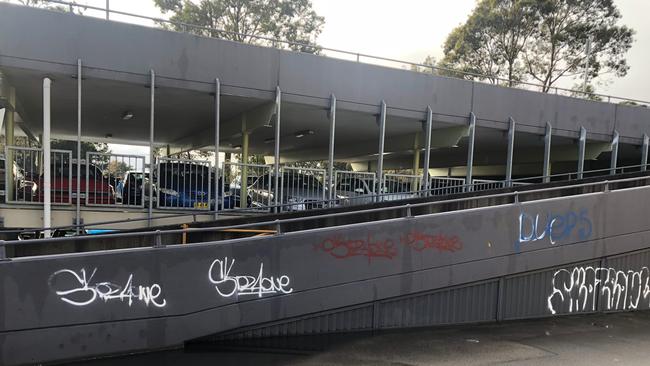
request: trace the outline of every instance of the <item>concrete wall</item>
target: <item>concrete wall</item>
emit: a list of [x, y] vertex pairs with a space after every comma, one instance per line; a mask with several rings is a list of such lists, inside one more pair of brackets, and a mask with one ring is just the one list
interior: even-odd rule
[[[458, 286], [588, 261], [644, 249], [650, 247], [650, 186], [617, 191], [437, 214], [265, 237], [157, 249], [149, 248], [19, 259], [1, 263], [0, 352], [3, 364], [70, 358], [178, 345], [187, 340], [227, 331], [380, 302], [421, 295]], [[484, 304], [462, 295], [455, 304], [456, 319], [480, 320]], [[519, 303], [525, 313], [550, 316], [550, 310], [541, 313], [554, 285], [547, 281], [537, 299], [528, 305]], [[642, 298], [637, 305], [638, 309], [650, 307], [650, 299]], [[575, 312], [563, 303], [558, 305], [558, 313]], [[382, 321], [388, 327], [397, 320], [386, 315]], [[523, 292], [507, 295], [520, 300]], [[510, 303], [498, 305], [509, 309]]]
[[[309, 104], [320, 107], [327, 106], [330, 93], [338, 95], [340, 108], [377, 114], [377, 106], [382, 99], [387, 101], [391, 115], [422, 120], [427, 105], [431, 105], [438, 121], [465, 125], [469, 112], [475, 111], [481, 125], [506, 129], [508, 117], [513, 116], [526, 131], [542, 133], [546, 122], [550, 120], [559, 136], [575, 137], [581, 125], [587, 128], [591, 139], [608, 141], [616, 126], [625, 142], [640, 143], [643, 132], [650, 134], [650, 111], [646, 108], [620, 107], [610, 104], [507, 88], [340, 60], [253, 46], [84, 17], [20, 7], [2, 3], [0, 7], [0, 33], [13, 35], [0, 38], [0, 66], [20, 67], [47, 72], [74, 73], [77, 58], [81, 58], [87, 69], [87, 77], [114, 79], [146, 84], [150, 68], [157, 72], [160, 86], [171, 86], [212, 92], [214, 77], [222, 78], [223, 93], [272, 100], [276, 85], [282, 87], [285, 101]], [[24, 24], [30, 24], [30, 32], [23, 32]]]

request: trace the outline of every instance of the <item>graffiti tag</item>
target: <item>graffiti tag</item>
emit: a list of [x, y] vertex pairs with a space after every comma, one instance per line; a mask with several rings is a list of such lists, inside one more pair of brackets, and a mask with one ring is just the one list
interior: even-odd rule
[[402, 238], [402, 244], [410, 248], [419, 252], [429, 249], [434, 249], [440, 252], [454, 252], [462, 250], [463, 244], [457, 235], [449, 236], [442, 234], [431, 235], [420, 232], [414, 230]]
[[519, 216], [519, 236], [517, 240], [518, 245], [540, 241], [547, 240], [553, 245], [562, 240], [570, 239], [575, 234], [580, 241], [585, 240], [592, 236], [592, 223], [590, 218], [586, 209], [583, 209], [578, 212], [571, 211], [561, 214], [546, 214], [544, 218], [541, 214], [531, 215], [523, 212]]
[[561, 307], [565, 309], [568, 305], [568, 313], [586, 311], [596, 311], [596, 307], [599, 302], [603, 305], [605, 311], [645, 309], [650, 309], [650, 271], [646, 266], [637, 271], [586, 266], [588, 267], [576, 267], [572, 269], [562, 269], [555, 272], [552, 281], [552, 291], [547, 300], [547, 307], [551, 314], [555, 315]]
[[369, 233], [366, 239], [351, 240], [343, 238], [339, 236], [326, 239], [319, 244], [315, 246], [315, 250], [319, 250], [327, 253], [333, 257], [338, 259], [342, 259], [354, 257], [367, 257], [369, 262], [374, 258], [378, 258], [391, 259], [397, 256], [397, 249], [392, 240], [374, 240]]
[[257, 276], [245, 275], [232, 275], [231, 272], [235, 263], [235, 259], [228, 259], [227, 257], [223, 259], [217, 259], [213, 261], [209, 269], [209, 279], [211, 283], [215, 285], [215, 289], [220, 296], [227, 298], [236, 295], [256, 295], [261, 298], [265, 295], [276, 294], [289, 294], [293, 292], [293, 289], [289, 287], [290, 283], [290, 279], [287, 275], [283, 275], [277, 278], [273, 276], [268, 277], [264, 276], [264, 266], [261, 262]]
[[[124, 285], [121, 286], [110, 282], [92, 282], [97, 270], [95, 267], [88, 277], [86, 270], [82, 269], [78, 272], [68, 269], [64, 269], [57, 271], [50, 277], [49, 284], [62, 301], [75, 306], [86, 306], [98, 301], [102, 301], [107, 302], [116, 300], [122, 302], [127, 302], [130, 307], [135, 300], [142, 303], [146, 306], [152, 305], [159, 308], [166, 306], [166, 300], [161, 298], [162, 290], [160, 284], [154, 284], [146, 286], [141, 285], [137, 286], [133, 285], [133, 274], [130, 274]], [[72, 285], [64, 286], [65, 290], [59, 287], [62, 283]]]

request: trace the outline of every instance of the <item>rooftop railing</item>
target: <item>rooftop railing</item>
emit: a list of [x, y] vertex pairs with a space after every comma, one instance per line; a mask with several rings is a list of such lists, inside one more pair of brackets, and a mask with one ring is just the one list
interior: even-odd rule
[[[110, 15], [116, 15], [150, 21], [157, 25], [166, 25], [182, 32], [197, 33], [205, 37], [224, 39], [224, 35], [229, 35], [259, 40], [275, 46], [284, 45], [288, 47], [287, 51], [291, 51], [299, 53], [310, 53], [323, 52], [322, 56], [337, 58], [333, 55], [345, 55], [345, 59], [362, 63], [385, 66], [398, 65], [400, 69], [428, 70], [432, 74], [469, 80], [504, 87], [522, 89], [563, 95], [573, 97], [581, 97], [585, 99], [597, 99], [611, 103], [628, 103], [650, 105], [649, 101], [596, 93], [554, 86], [545, 86], [540, 84], [523, 81], [515, 81], [492, 75], [476, 73], [385, 57], [327, 47], [319, 45], [288, 41], [264, 36], [230, 31], [170, 20], [158, 17], [154, 17], [110, 9], [110, 1], [106, 0], [106, 6], [102, 7], [80, 4], [74, 2], [57, 0], [43, 0], [44, 3], [58, 4], [68, 9], [72, 13], [82, 16], [87, 15], [74, 13], [74, 9], [80, 9], [97, 11], [104, 15], [106, 20], [114, 20]], [[0, 0], [4, 2], [11, 2], [8, 0]]]

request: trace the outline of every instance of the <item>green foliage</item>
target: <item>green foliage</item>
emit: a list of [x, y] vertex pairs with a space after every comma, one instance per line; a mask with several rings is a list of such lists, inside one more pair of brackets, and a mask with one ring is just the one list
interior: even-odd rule
[[[82, 159], [86, 159], [86, 153], [89, 152], [110, 153], [110, 150], [107, 144], [101, 143], [81, 142], [81, 153]], [[68, 151], [72, 151], [72, 158], [75, 159], [77, 158], [77, 141], [59, 140], [51, 140], [51, 149], [64, 150]]]
[[[634, 31], [626, 26], [618, 25], [622, 16], [612, 0], [480, 0], [467, 22], [452, 31], [445, 42], [444, 49], [445, 56], [439, 66], [470, 73], [488, 75], [487, 77], [466, 75], [465, 78], [491, 81], [496, 84], [499, 78], [505, 79], [510, 87], [520, 81], [534, 81], [542, 84], [542, 91], [547, 92], [562, 78], [578, 78], [583, 75], [588, 60], [590, 79], [605, 74], [613, 74], [619, 77], [625, 76], [629, 68], [625, 59], [626, 52], [632, 47]], [[589, 61], [585, 51], [588, 38], [592, 40]]]
[[[177, 31], [187, 31], [195, 34], [226, 39], [246, 43], [286, 48], [302, 52], [317, 53], [316, 39], [321, 32], [324, 24], [324, 18], [320, 16], [313, 10], [311, 0], [202, 0], [197, 2], [189, 0], [154, 0], [155, 5], [165, 13], [171, 13], [170, 20], [176, 22], [204, 27], [212, 29], [200, 29], [175, 25], [165, 25]], [[255, 37], [263, 37], [307, 45], [292, 44], [292, 45], [261, 39]], [[223, 32], [211, 30], [220, 28]]]
[[[64, 12], [69, 12], [71, 11], [76, 14], [82, 14], [85, 8], [81, 8], [77, 6], [73, 6], [72, 8], [59, 4], [53, 4], [46, 1], [40, 0], [17, 0], [20, 4], [28, 6], [36, 7]], [[78, 3], [75, 1], [68, 1], [74, 4]]]

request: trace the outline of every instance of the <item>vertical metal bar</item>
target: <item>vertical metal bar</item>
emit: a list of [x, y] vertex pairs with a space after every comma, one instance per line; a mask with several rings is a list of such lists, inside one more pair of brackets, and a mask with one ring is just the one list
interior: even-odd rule
[[275, 173], [274, 182], [275, 183], [274, 190], [274, 203], [275, 207], [274, 211], [278, 213], [278, 206], [280, 203], [280, 191], [279, 187], [280, 181], [280, 143], [281, 121], [281, 103], [282, 99], [279, 85], [276, 89], [276, 114], [275, 137], [274, 162], [274, 175]]
[[465, 183], [467, 192], [471, 192], [473, 190], [472, 184], [472, 180], [474, 151], [475, 137], [476, 121], [476, 117], [473, 111], [470, 115], [468, 143], [467, 167], [466, 170], [466, 179]]
[[[15, 88], [13, 87], [8, 87], [7, 94], [9, 104], [9, 108], [5, 109], [4, 123], [5, 131], [5, 146], [14, 146], [15, 144], [14, 134], [15, 128], [16, 103]], [[13, 199], [14, 193], [16, 197], [15, 201], [18, 201], [18, 191], [15, 186], [16, 179], [15, 179], [13, 166], [15, 161], [15, 155], [12, 149], [6, 149], [5, 162], [6, 166], [5, 173], [6, 178], [5, 193], [5, 200]], [[0, 83], [2, 76], [0, 73]], [[2, 90], [0, 90], [0, 94], [2, 94]]]
[[241, 117], [242, 145], [241, 152], [242, 150], [241, 180], [240, 189], [240, 208], [246, 208], [246, 201], [241, 199], [242, 197], [246, 197], [248, 194], [247, 188], [248, 186], [248, 171], [249, 149], [249, 132], [247, 126], [247, 116], [245, 112]]
[[619, 131], [614, 131], [613, 137], [611, 145], [612, 150], [611, 154], [610, 171], [610, 175], [614, 175], [616, 174], [618, 157], [619, 143], [620, 136], [618, 132]]
[[552, 127], [550, 122], [546, 122], [546, 130], [544, 140], [545, 145], [544, 146], [544, 151], [543, 174], [543, 182], [546, 183], [550, 182], [551, 170], [551, 164], [550, 160], [551, 156], [552, 132]]
[[426, 131], [426, 144], [424, 157], [423, 176], [423, 188], [425, 191], [425, 195], [428, 196], [431, 194], [430, 189], [430, 179], [429, 175], [430, 163], [431, 145], [432, 133], [432, 120], [433, 116], [431, 107], [429, 105], [427, 108]]
[[582, 179], [584, 171], [584, 164], [586, 145], [587, 132], [585, 128], [581, 126], [580, 131], [579, 139], [578, 162], [578, 168], [577, 179]]
[[51, 113], [51, 80], [48, 78], [43, 78], [43, 136], [42, 140], [43, 154], [43, 172], [44, 182], [43, 186], [44, 200], [43, 217], [44, 233], [44, 237], [46, 238], [50, 237], [51, 217], [51, 147], [50, 143]]
[[[82, 117], [82, 110], [81, 106], [82, 100], [82, 63], [81, 59], [78, 59], [77, 66], [77, 151], [76, 194], [76, 208], [75, 225], [80, 225], [80, 207], [81, 203], [80, 199], [81, 183], [81, 139]], [[77, 236], [80, 232], [80, 227], [76, 226], [76, 230]]]
[[377, 176], [379, 184], [378, 194], [381, 198], [382, 191], [383, 193], [382, 186], [384, 181], [383, 176], [384, 151], [385, 147], [385, 137], [386, 117], [387, 107], [386, 102], [382, 100], [381, 103], [379, 121], [379, 129], [380, 127], [379, 136], [378, 158], [377, 165]]
[[155, 117], [155, 81], [156, 76], [154, 70], [150, 70], [150, 88], [150, 127], [149, 150], [150, 160], [149, 167], [150, 165], [149, 194], [148, 221], [149, 226], [153, 225], [152, 224], [153, 210], [153, 204], [154, 168], [155, 164], [154, 149], [154, 139]]
[[645, 171], [647, 170], [648, 158], [648, 154], [650, 143], [650, 137], [646, 134], [644, 134], [643, 137], [642, 154], [641, 165], [641, 171]]
[[330, 120], [329, 148], [328, 163], [328, 178], [327, 182], [328, 186], [328, 195], [329, 207], [333, 207], [334, 192], [334, 185], [336, 184], [334, 174], [334, 161], [335, 139], [336, 117], [336, 110], [337, 100], [334, 94], [332, 94], [329, 114]]
[[106, 20], [109, 20], [110, 18], [110, 9], [109, 11], [110, 7], [109, 4], [110, 0], [106, 0]]
[[512, 185], [513, 159], [514, 151], [514, 146], [515, 132], [516, 124], [514, 119], [511, 116], [509, 119], [508, 142], [508, 148], [506, 168], [506, 187], [511, 187]]
[[[214, 112], [215, 136], [214, 134], [215, 144], [215, 151], [214, 149], [215, 157], [215, 193], [214, 191], [215, 199], [215, 208], [214, 219], [217, 220], [218, 218], [219, 205], [218, 203], [219, 197], [217, 192], [219, 192], [220, 174], [219, 168], [220, 166], [220, 115], [220, 101], [221, 90], [220, 81], [217, 77], [215, 80], [215, 89]], [[245, 198], [240, 197], [240, 200], [243, 199], [247, 201]], [[223, 190], [222, 192], [222, 198], [223, 196]]]

